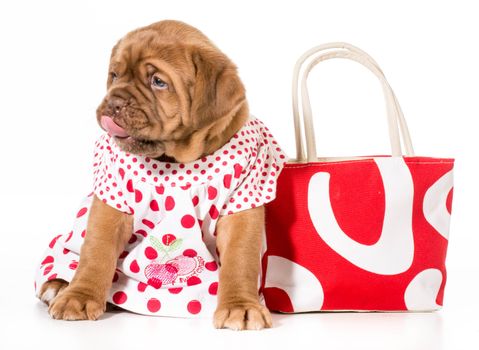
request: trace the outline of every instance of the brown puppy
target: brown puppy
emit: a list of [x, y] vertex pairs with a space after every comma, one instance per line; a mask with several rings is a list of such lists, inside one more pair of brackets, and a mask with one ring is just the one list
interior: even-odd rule
[[[97, 110], [98, 123], [102, 124], [102, 117], [107, 116], [128, 133], [129, 137], [117, 138], [116, 142], [124, 151], [169, 161], [190, 162], [215, 151], [227, 142], [245, 123], [249, 115], [244, 88], [231, 61], [222, 53], [198, 30], [181, 22], [163, 21], [128, 33], [112, 50], [107, 87], [107, 94]], [[132, 216], [123, 213], [105, 204], [95, 196], [88, 219], [87, 234], [80, 253], [81, 259], [71, 284], [59, 279], [47, 282], [41, 287], [40, 298], [48, 302], [50, 314], [56, 319], [75, 320], [96, 319], [105, 311], [106, 301], [119, 255], [123, 250], [132, 232]], [[263, 206], [219, 218], [217, 225], [217, 248], [221, 257], [220, 278], [217, 309], [214, 316], [214, 325], [218, 328], [247, 329], [261, 329], [272, 325], [270, 313], [258, 301], [258, 289], [259, 259], [264, 218]]]

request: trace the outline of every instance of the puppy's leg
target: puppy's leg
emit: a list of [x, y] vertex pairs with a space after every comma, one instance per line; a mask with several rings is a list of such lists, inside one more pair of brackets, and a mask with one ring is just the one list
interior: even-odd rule
[[79, 264], [74, 277], [69, 286], [60, 291], [56, 297], [50, 301], [49, 312], [54, 319], [74, 320], [94, 320], [104, 313], [106, 305], [106, 298], [111, 285], [118, 257], [132, 233], [132, 217], [117, 210], [105, 204], [95, 196], [93, 200], [87, 226], [87, 233], [80, 252]]
[[258, 207], [220, 218], [217, 225], [217, 245], [220, 255], [221, 266], [219, 272], [218, 305], [214, 315], [214, 327], [219, 328], [228, 328], [236, 330], [268, 328], [272, 326], [272, 320], [269, 311], [259, 303], [258, 290], [258, 280], [260, 264], [260, 252], [262, 240], [262, 232], [264, 224], [264, 207]]

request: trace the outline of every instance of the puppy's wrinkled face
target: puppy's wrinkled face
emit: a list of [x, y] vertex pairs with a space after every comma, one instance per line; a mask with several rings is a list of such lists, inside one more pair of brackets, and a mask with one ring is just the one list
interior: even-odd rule
[[[200, 32], [194, 28], [183, 23], [174, 21], [162, 21], [127, 34], [112, 50], [107, 85], [107, 93], [97, 110], [97, 119], [102, 128], [114, 136], [117, 143], [124, 151], [156, 158], [165, 154], [174, 158], [175, 154], [168, 154], [168, 149], [175, 149], [176, 143], [188, 148], [188, 141], [192, 135], [207, 127], [216, 121], [226, 116], [245, 100], [244, 88], [237, 75], [236, 68], [226, 56], [222, 53]], [[196, 158], [201, 156], [201, 152], [197, 152]]]

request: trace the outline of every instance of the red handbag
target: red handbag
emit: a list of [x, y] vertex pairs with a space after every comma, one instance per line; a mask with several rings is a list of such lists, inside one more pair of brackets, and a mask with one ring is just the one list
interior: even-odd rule
[[[395, 95], [375, 61], [363, 51], [347, 43], [331, 43], [310, 49], [297, 61], [293, 79], [293, 108], [296, 136], [297, 158], [286, 163], [278, 179], [276, 200], [266, 205], [266, 250], [262, 258], [263, 274], [261, 288], [269, 310], [284, 312], [329, 311], [415, 311], [436, 310], [442, 306], [446, 275], [445, 261], [448, 239], [453, 187], [453, 159], [422, 157], [415, 156], [406, 123]], [[310, 71], [317, 63], [334, 58], [350, 59], [363, 65], [378, 77], [385, 94], [392, 156], [353, 157], [348, 159], [317, 158], [311, 109], [306, 81]], [[297, 90], [301, 92], [302, 118], [306, 143], [306, 158], [304, 155]], [[299, 73], [302, 69], [301, 88], [298, 88]], [[400, 135], [403, 141], [404, 155], [401, 148]]]

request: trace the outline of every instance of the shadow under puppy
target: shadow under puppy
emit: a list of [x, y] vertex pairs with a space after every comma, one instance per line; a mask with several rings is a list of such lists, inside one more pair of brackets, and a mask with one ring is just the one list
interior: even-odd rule
[[186, 317], [213, 314], [215, 328], [260, 329], [273, 326], [269, 312], [259, 301], [258, 282], [264, 215], [263, 204], [274, 199], [276, 181], [285, 157], [267, 128], [249, 113], [243, 85], [238, 76], [236, 66], [197, 29], [178, 21], [162, 21], [128, 33], [112, 50], [107, 86], [107, 94], [97, 110], [97, 121], [106, 132], [95, 144], [94, 171], [94, 192], [85, 199], [77, 215], [73, 230], [67, 235], [54, 237], [48, 248], [36, 276], [37, 296], [49, 305], [49, 314], [56, 319], [73, 320], [96, 319], [104, 313], [107, 301], [131, 311], [143, 314]]

